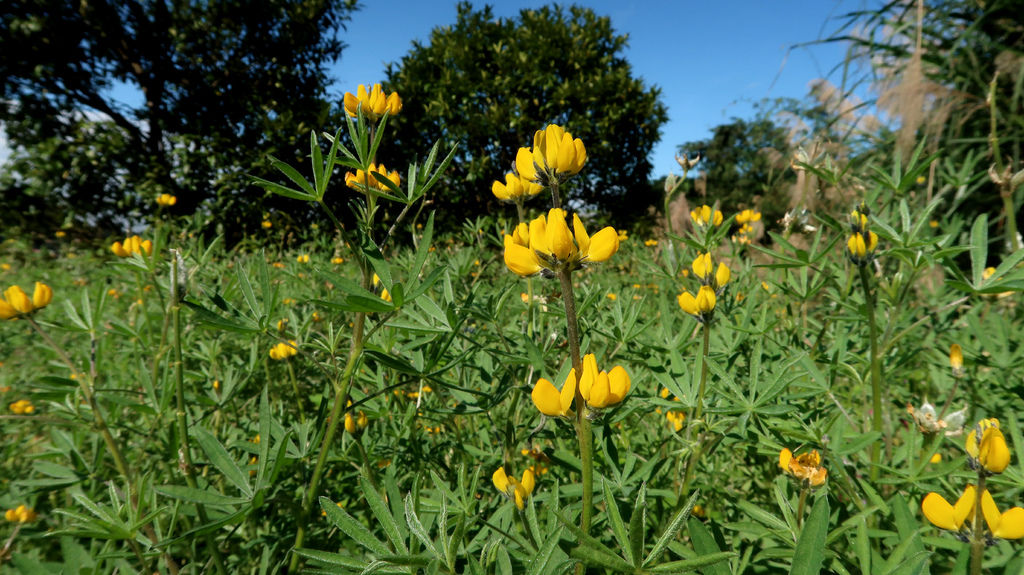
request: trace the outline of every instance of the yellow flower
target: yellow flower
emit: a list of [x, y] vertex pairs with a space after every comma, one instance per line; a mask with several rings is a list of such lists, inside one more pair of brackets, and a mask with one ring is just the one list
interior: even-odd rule
[[988, 267], [983, 270], [982, 279], [987, 280], [994, 275], [996, 271], [996, 267]]
[[296, 259], [297, 263], [304, 264], [309, 262], [311, 257], [307, 254], [302, 254], [296, 257]]
[[37, 519], [37, 515], [34, 510], [23, 505], [19, 505], [17, 508], [9, 509], [5, 511], [5, 519], [10, 522], [21, 523], [27, 523], [35, 521]]
[[999, 421], [993, 417], [979, 421], [966, 438], [965, 449], [969, 457], [969, 463], [973, 469], [980, 467], [989, 473], [994, 474], [1003, 472], [1009, 464], [1011, 456], [1004, 436], [999, 427]]
[[573, 413], [572, 408], [575, 397], [576, 387], [575, 370], [571, 370], [561, 390], [556, 389], [551, 382], [544, 378], [540, 378], [535, 385], [531, 393], [531, 397], [538, 410], [549, 417], [567, 417]]
[[111, 245], [111, 251], [119, 257], [125, 258], [135, 254], [144, 254], [148, 256], [152, 254], [152, 242], [149, 240], [143, 240], [136, 234], [125, 239], [123, 243], [116, 241]]
[[[955, 504], [951, 505], [940, 495], [933, 492], [926, 495], [922, 502], [922, 512], [930, 522], [940, 528], [960, 532], [970, 533], [976, 510], [977, 491], [975, 486], [969, 484]], [[1014, 507], [1001, 514], [987, 488], [981, 495], [981, 510], [990, 536], [1005, 539], [1017, 539], [1024, 538], [1024, 508]]]
[[[384, 300], [390, 302], [393, 300], [390, 294], [387, 289], [382, 289], [380, 297]], [[373, 276], [373, 285], [376, 286], [380, 284], [380, 279], [376, 272]]]
[[683, 311], [695, 317], [699, 321], [704, 322], [709, 321], [711, 317], [716, 304], [716, 298], [715, 291], [710, 285], [703, 285], [699, 290], [696, 297], [695, 297], [687, 291], [682, 292], [677, 298], [678, 304]]
[[333, 257], [331, 261], [332, 264], [337, 265], [344, 263], [344, 258], [340, 257]]
[[613, 293], [609, 293], [605, 295], [608, 299], [612, 301], [616, 301], [617, 299], [617, 294]]
[[504, 259], [510, 270], [521, 276], [531, 276], [545, 269], [557, 273], [563, 269], [571, 271], [582, 267], [587, 263], [607, 261], [618, 249], [619, 241], [617, 231], [609, 225], [590, 237], [577, 214], [573, 214], [573, 230], [568, 227], [564, 210], [552, 208], [546, 217], [542, 215], [530, 222], [529, 227], [522, 223], [517, 226], [512, 235], [506, 234], [504, 241], [505, 248]]
[[572, 135], [559, 126], [551, 124], [544, 129], [535, 132], [532, 148], [520, 148], [517, 154], [515, 164], [516, 171], [522, 178], [543, 185], [547, 185], [563, 180], [572, 175], [578, 174], [587, 158], [586, 148], [580, 138], [573, 139]]
[[159, 195], [156, 200], [156, 202], [159, 206], [164, 207], [174, 206], [176, 204], [177, 200], [176, 196], [169, 194], [164, 193]]
[[931, 523], [943, 529], [958, 531], [967, 526], [964, 521], [973, 514], [976, 498], [976, 488], [972, 485], [968, 485], [960, 497], [954, 505], [950, 505], [940, 494], [932, 492], [926, 495], [922, 502], [922, 512]]
[[402, 108], [402, 102], [396, 91], [388, 95], [384, 93], [381, 84], [377, 83], [368, 91], [365, 85], [359, 84], [356, 95], [346, 92], [343, 102], [346, 113], [352, 117], [356, 117], [361, 106], [364, 115], [369, 121], [374, 122], [387, 111], [391, 115], [398, 114]]
[[364, 193], [368, 190], [389, 191], [389, 188], [381, 182], [375, 175], [385, 178], [391, 182], [397, 187], [401, 185], [401, 178], [397, 171], [388, 172], [384, 164], [371, 164], [368, 171], [370, 175], [368, 179], [367, 173], [362, 170], [357, 170], [356, 173], [347, 172], [345, 176], [345, 182], [348, 187]]
[[528, 197], [536, 195], [542, 191], [543, 187], [536, 183], [529, 180], [525, 179], [515, 172], [508, 172], [505, 177], [505, 183], [496, 180], [492, 184], [492, 192], [499, 200], [506, 201], [520, 201]]
[[282, 342], [275, 345], [270, 349], [269, 354], [270, 358], [276, 360], [284, 360], [294, 356], [297, 354], [297, 349], [298, 345], [295, 340], [289, 340], [287, 344]]
[[936, 453], [934, 454], [933, 454], [929, 461], [930, 463], [935, 464], [940, 463], [942, 460], [942, 456], [940, 453]]
[[751, 209], [746, 209], [737, 214], [735, 219], [736, 223], [746, 226], [748, 223], [753, 222], [760, 221], [762, 217], [761, 213]]
[[982, 494], [982, 512], [990, 532], [993, 537], [1005, 539], [1017, 539], [1024, 538], [1024, 508], [1014, 507], [1001, 514], [987, 488]]
[[276, 327], [279, 332], [286, 332], [289, 321], [287, 318], [283, 318], [276, 323]]
[[963, 362], [963, 356], [961, 347], [959, 344], [953, 343], [950, 348], [949, 357], [950, 363], [954, 377], [962, 377], [964, 373]]
[[685, 414], [682, 412], [674, 411], [670, 411], [666, 413], [666, 418], [676, 432], [681, 431], [685, 420]]
[[29, 400], [22, 399], [9, 404], [9, 408], [11, 412], [17, 415], [28, 415], [34, 413], [35, 409]]
[[516, 507], [520, 510], [523, 510], [525, 501], [533, 492], [535, 485], [535, 477], [532, 468], [528, 468], [523, 474], [522, 481], [517, 480], [514, 476], [508, 476], [501, 466], [492, 474], [492, 481], [497, 490], [515, 503]]
[[360, 410], [357, 415], [353, 416], [351, 412], [346, 412], [344, 422], [345, 430], [350, 434], [355, 434], [368, 426], [368, 419], [365, 413]]
[[827, 477], [827, 470], [821, 464], [820, 454], [815, 450], [794, 457], [790, 449], [786, 448], [780, 452], [779, 465], [782, 470], [793, 477], [805, 482], [812, 487], [823, 485]]
[[273, 225], [271, 221], [267, 220], [263, 220], [261, 224], [262, 228], [264, 229], [268, 229], [272, 228]]
[[[848, 254], [851, 259], [856, 265], [863, 266], [867, 264], [873, 257], [878, 243], [878, 236], [873, 232], [854, 232], [849, 238], [847, 244]], [[864, 238], [867, 237], [867, 242]]]
[[48, 305], [52, 300], [52, 288], [41, 282], [36, 282], [33, 294], [31, 298], [17, 285], [11, 286], [3, 292], [3, 299], [0, 299], [0, 319], [12, 319], [30, 314]]
[[710, 225], [716, 226], [721, 225], [723, 218], [721, 210], [714, 210], [709, 206], [703, 205], [691, 212], [691, 219], [694, 224], [699, 227], [706, 227]]
[[658, 245], [658, 241], [653, 239], [648, 239], [650, 240], [645, 240], [644, 245], [647, 247], [653, 247]]
[[55, 232], [55, 236], [58, 238], [63, 238], [67, 235], [65, 231], [63, 230], [59, 230]]
[[[583, 368], [579, 383], [580, 394], [591, 408], [598, 409], [616, 405], [622, 401], [630, 389], [631, 385], [631, 379], [623, 367], [619, 366], [614, 367], [610, 372], [598, 371], [595, 354], [586, 354], [583, 359]], [[575, 369], [570, 370], [569, 379], [575, 381], [576, 376]]]

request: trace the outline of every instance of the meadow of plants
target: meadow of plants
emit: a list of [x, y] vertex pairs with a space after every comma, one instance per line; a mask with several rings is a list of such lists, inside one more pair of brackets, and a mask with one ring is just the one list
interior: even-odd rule
[[[229, 248], [187, 219], [159, 218], [154, 226], [98, 247], [64, 228], [36, 238], [9, 238], [0, 247], [0, 466], [0, 572], [11, 573], [768, 573], [1024, 573], [1024, 440], [1019, 415], [1024, 407], [1023, 253], [1014, 226], [992, 227], [987, 215], [966, 220], [959, 206], [980, 178], [998, 180], [1012, 223], [1014, 191], [1024, 176], [917, 150], [906, 159], [850, 167], [823, 153], [794, 156], [790, 167], [801, 175], [798, 202], [782, 222], [768, 221], [755, 209], [723, 214], [712, 196], [692, 204], [686, 218], [633, 234], [565, 200], [576, 178], [587, 177], [587, 144], [557, 125], [540, 126], [491, 190], [509, 209], [475, 218], [457, 229], [439, 229], [423, 199], [445, 191], [439, 183], [454, 154], [436, 145], [401, 173], [374, 161], [389, 144], [388, 119], [402, 111], [399, 95], [362, 87], [344, 99], [349, 122], [335, 133], [311, 134], [309, 164], [293, 165], [271, 158], [281, 177], [258, 184], [323, 214], [315, 229], [295, 231], [268, 216], [261, 237]], [[330, 178], [345, 178], [354, 218], [341, 217], [324, 198]], [[669, 178], [664, 205], [685, 194], [698, 158], [680, 157], [684, 178]], [[152, 210], [163, 210], [177, 199], [161, 195]]]

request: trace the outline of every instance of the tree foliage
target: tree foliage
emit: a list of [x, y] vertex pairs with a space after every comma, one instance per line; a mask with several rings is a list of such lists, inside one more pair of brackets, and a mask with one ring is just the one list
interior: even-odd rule
[[433, 198], [441, 216], [457, 221], [497, 206], [490, 189], [492, 180], [501, 179], [510, 170], [518, 148], [531, 145], [534, 132], [550, 123], [560, 124], [585, 143], [589, 156], [582, 178], [575, 178], [569, 193], [570, 200], [606, 211], [637, 213], [660, 199], [651, 193], [648, 181], [651, 165], [648, 156], [668, 115], [655, 87], [645, 87], [622, 55], [628, 38], [614, 33], [610, 19], [585, 8], [553, 6], [521, 11], [515, 19], [496, 19], [488, 5], [478, 11], [465, 2], [459, 4], [456, 24], [433, 29], [428, 44], [416, 42], [408, 55], [387, 70], [389, 89], [398, 91], [404, 100], [403, 114], [395, 119], [398, 164], [411, 159], [400, 155], [421, 148], [421, 142], [440, 138], [460, 142], [459, 155], [448, 174], [447, 189]]
[[[6, 105], [0, 107], [0, 116], [15, 152], [3, 181], [5, 212], [28, 218], [68, 218], [108, 226], [122, 226], [151, 210], [153, 198], [164, 192], [178, 196], [177, 212], [190, 213], [200, 208], [237, 231], [239, 225], [258, 223], [264, 192], [248, 183], [245, 174], [266, 171], [265, 152], [287, 159], [301, 157], [297, 146], [309, 131], [338, 122], [326, 97], [326, 65], [338, 57], [343, 46], [336, 34], [355, 5], [351, 0], [155, 3], [120, 0], [75, 3], [41, 0], [5, 3], [0, 6], [0, 95]], [[113, 95], [124, 86], [139, 93], [138, 103], [121, 103]]]
[[782, 218], [788, 208], [790, 187], [795, 178], [793, 172], [786, 169], [787, 159], [791, 156], [792, 148], [787, 129], [775, 123], [767, 113], [759, 113], [755, 118], [748, 120], [734, 118], [728, 123], [714, 127], [710, 138], [684, 143], [677, 149], [692, 158], [699, 151], [703, 159], [697, 167], [706, 179], [706, 199], [689, 197], [690, 206], [719, 202], [722, 209], [728, 213], [748, 208], [756, 208], [762, 212], [766, 221], [775, 221]]

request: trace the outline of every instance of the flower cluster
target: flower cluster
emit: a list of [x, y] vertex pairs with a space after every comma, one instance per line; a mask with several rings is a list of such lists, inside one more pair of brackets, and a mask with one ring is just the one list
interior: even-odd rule
[[18, 507], [6, 510], [5, 514], [5, 518], [8, 522], [19, 523], [27, 523], [35, 521], [37, 518], [37, 514], [34, 510], [23, 505], [19, 505]]
[[968, 455], [968, 463], [971, 469], [982, 469], [988, 474], [995, 474], [1002, 473], [1009, 464], [1011, 454], [1006, 443], [1005, 437], [999, 427], [999, 422], [996, 418], [983, 419], [971, 430], [966, 439], [965, 448]]
[[[344, 430], [350, 434], [355, 434], [365, 429], [368, 425], [368, 419], [366, 415], [363, 411], [359, 411], [354, 415], [350, 412], [345, 412], [344, 425]], [[351, 401], [349, 401], [347, 405], [351, 405]]]
[[164, 193], [159, 195], [156, 200], [157, 205], [163, 207], [167, 207], [174, 206], [177, 201], [177, 197], [173, 195]]
[[544, 188], [535, 182], [529, 180], [514, 172], [508, 172], [505, 177], [505, 182], [495, 181], [492, 184], [492, 192], [498, 199], [503, 201], [520, 202], [527, 198], [539, 194]]
[[393, 116], [402, 110], [402, 102], [397, 92], [393, 92], [389, 95], [385, 94], [380, 83], [375, 83], [369, 92], [365, 85], [360, 84], [355, 95], [347, 92], [344, 96], [343, 104], [347, 114], [352, 117], [356, 117], [361, 106], [364, 115], [370, 122], [374, 122], [386, 112]]
[[31, 402], [25, 399], [22, 399], [9, 404], [9, 408], [12, 413], [18, 415], [28, 415], [34, 413], [35, 409]]
[[[973, 485], [967, 485], [958, 500], [952, 505], [938, 493], [932, 492], [926, 495], [922, 502], [922, 512], [931, 523], [940, 528], [957, 532], [959, 537], [966, 540], [972, 535], [972, 524], [976, 512], [977, 488]], [[981, 493], [981, 511], [991, 537], [1006, 539], [1017, 539], [1024, 538], [1024, 508], [1014, 507], [1001, 514], [988, 489]]]
[[499, 467], [492, 475], [492, 481], [497, 490], [514, 502], [517, 508], [521, 511], [524, 507], [525, 501], [533, 492], [535, 485], [535, 477], [531, 467], [524, 472], [521, 482], [513, 476], [508, 476], [503, 467]]
[[761, 213], [750, 209], [746, 209], [737, 214], [735, 218], [736, 223], [741, 226], [732, 237], [733, 242], [744, 244], [749, 244], [754, 236], [754, 229], [752, 225], [755, 222], [760, 221], [762, 217]]
[[810, 487], [819, 487], [826, 481], [828, 472], [821, 464], [821, 457], [817, 450], [812, 451], [796, 456], [786, 447], [779, 454], [779, 465], [782, 470], [791, 476], [803, 482]]
[[[956, 531], [958, 536], [965, 540], [973, 537], [979, 540], [983, 537], [991, 543], [991, 538], [1014, 539], [1024, 538], [1024, 508], [1014, 507], [1001, 514], [987, 488], [979, 495], [976, 485], [967, 485], [957, 502], [952, 505], [939, 494], [931, 491], [922, 501], [922, 512], [929, 521], [940, 528]], [[982, 419], [967, 436], [965, 443], [970, 468], [978, 471], [979, 485], [984, 486], [985, 476], [1001, 473], [1009, 466], [1011, 455], [997, 418]], [[979, 501], [982, 515], [988, 528], [987, 534], [972, 531]]]
[[569, 229], [564, 211], [553, 207], [546, 216], [542, 215], [527, 224], [521, 222], [512, 233], [504, 236], [504, 260], [509, 269], [520, 276], [531, 276], [546, 270], [555, 274], [563, 270], [570, 271], [581, 268], [585, 263], [606, 261], [618, 250], [619, 242], [617, 231], [609, 225], [590, 237], [577, 214], [573, 214], [573, 230]]
[[[622, 401], [631, 388], [631, 380], [624, 367], [616, 366], [610, 372], [598, 371], [595, 354], [586, 354], [583, 359], [582, 373], [579, 377], [579, 393], [590, 409], [600, 409], [616, 405]], [[577, 374], [574, 367], [569, 373], [561, 390], [555, 388], [551, 382], [544, 378], [538, 380], [531, 394], [534, 404], [543, 414], [554, 417], [569, 417], [573, 412], [572, 408], [577, 389]]]
[[289, 340], [288, 343], [281, 342], [275, 345], [270, 349], [269, 354], [270, 358], [276, 360], [284, 360], [294, 356], [297, 354], [297, 349], [298, 345], [295, 340]]
[[698, 227], [719, 226], [723, 220], [723, 215], [720, 210], [714, 209], [707, 205], [703, 205], [691, 211], [691, 219], [694, 225]]
[[542, 185], [555, 185], [571, 176], [579, 173], [587, 159], [587, 153], [581, 138], [573, 139], [572, 135], [559, 125], [550, 124], [544, 129], [535, 132], [532, 148], [520, 148], [516, 156], [515, 165], [516, 172], [525, 180]]
[[850, 215], [851, 234], [847, 242], [848, 254], [852, 262], [859, 266], [866, 266], [874, 257], [878, 242], [878, 235], [869, 230], [868, 209], [863, 203], [858, 209], [853, 211]]
[[111, 246], [111, 251], [119, 257], [124, 258], [130, 257], [133, 254], [143, 254], [149, 257], [152, 253], [152, 241], [148, 240], [143, 240], [137, 235], [133, 235], [125, 238], [124, 242], [115, 241]]
[[345, 176], [345, 180], [346, 186], [358, 191], [365, 192], [369, 190], [388, 191], [389, 188], [381, 182], [379, 178], [384, 178], [388, 180], [397, 187], [400, 186], [401, 180], [399, 173], [395, 171], [388, 172], [384, 164], [375, 164], [371, 163], [368, 172], [372, 176], [368, 178], [367, 173], [362, 170], [358, 170], [354, 173], [348, 171]]
[[26, 316], [46, 306], [51, 302], [53, 293], [49, 286], [40, 282], [36, 282], [33, 294], [31, 298], [17, 285], [13, 285], [3, 292], [3, 297], [0, 301], [0, 320], [9, 319], [15, 319], [19, 317]]
[[697, 292], [696, 297], [685, 290], [677, 297], [677, 302], [683, 311], [695, 317], [698, 321], [705, 322], [710, 321], [719, 296], [721, 296], [731, 277], [731, 272], [725, 264], [720, 262], [716, 269], [713, 265], [711, 253], [704, 253], [698, 255], [692, 263], [691, 268], [696, 278], [701, 282], [701, 286]]

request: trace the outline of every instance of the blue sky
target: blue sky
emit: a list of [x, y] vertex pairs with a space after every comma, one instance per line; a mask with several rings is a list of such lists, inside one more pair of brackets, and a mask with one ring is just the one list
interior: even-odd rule
[[[827, 76], [844, 60], [846, 47], [836, 42], [789, 49], [827, 37], [839, 27], [841, 15], [879, 3], [871, 0], [820, 0], [630, 1], [591, 0], [577, 3], [610, 18], [615, 32], [630, 36], [625, 55], [635, 74], [649, 86], [658, 86], [669, 113], [669, 122], [663, 128], [662, 139], [652, 155], [654, 177], [680, 171], [673, 157], [679, 144], [709, 137], [713, 127], [735, 117], [750, 118], [753, 103], [767, 97], [805, 97], [810, 81]], [[331, 88], [339, 94], [355, 90], [356, 85], [382, 81], [387, 63], [400, 61], [416, 39], [427, 44], [432, 28], [456, 22], [456, 0], [385, 1], [363, 1], [340, 36], [349, 45], [331, 71], [337, 83]], [[537, 8], [548, 3], [541, 1], [508, 0], [494, 4], [495, 17], [515, 17], [521, 9]], [[838, 83], [838, 72], [830, 76]]]
[[[661, 99], [668, 106], [669, 120], [652, 155], [654, 178], [679, 169], [673, 157], [679, 144], [709, 137], [713, 127], [735, 117], [750, 118], [753, 104], [763, 98], [806, 96], [810, 81], [823, 77], [838, 78], [834, 68], [844, 60], [846, 47], [838, 43], [812, 43], [827, 37], [839, 27], [842, 15], [878, 4], [880, 0], [688, 0], [666, 1], [590, 0], [577, 3], [611, 19], [615, 32], [630, 37], [625, 55], [637, 77], [662, 90]], [[433, 28], [456, 22], [456, 0], [365, 0], [339, 35], [348, 46], [329, 72], [335, 81], [331, 92], [339, 101], [346, 90], [355, 92], [357, 85], [382, 81], [387, 63], [400, 61], [416, 40], [426, 43]], [[507, 0], [494, 5], [495, 17], [516, 17], [520, 10], [545, 6], [543, 1]], [[141, 97], [133, 88], [120, 87], [114, 97], [133, 104]], [[5, 137], [0, 129], [0, 162], [7, 156]]]

